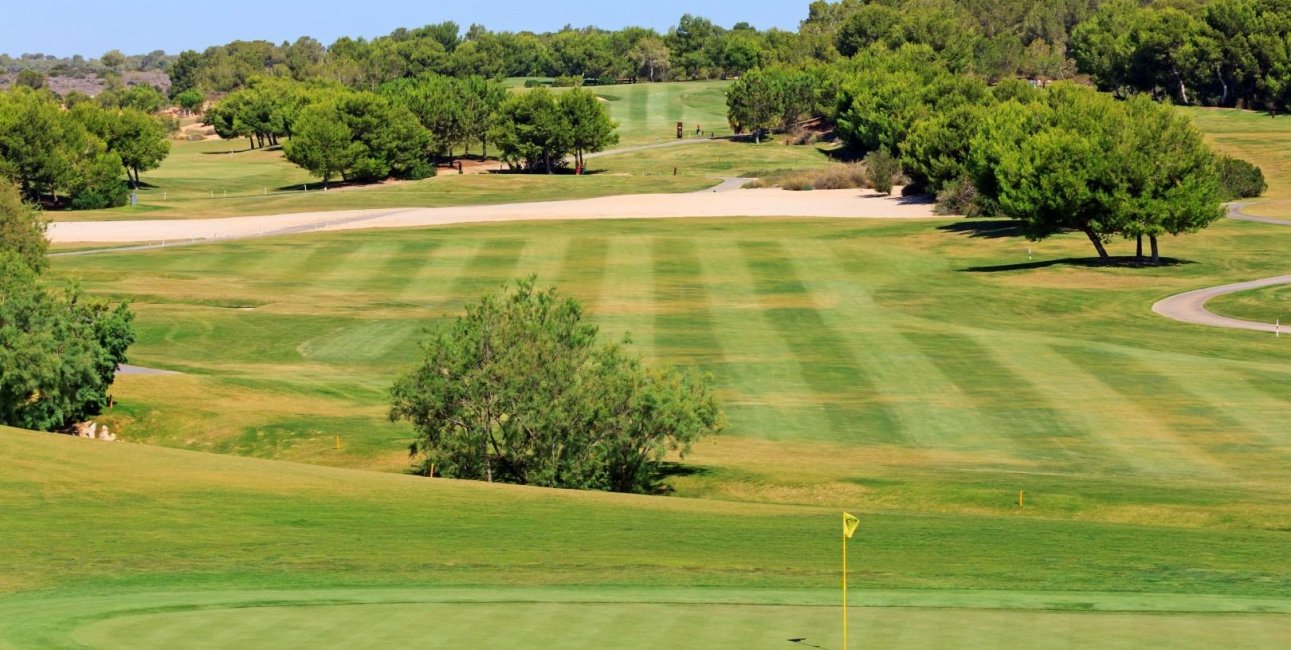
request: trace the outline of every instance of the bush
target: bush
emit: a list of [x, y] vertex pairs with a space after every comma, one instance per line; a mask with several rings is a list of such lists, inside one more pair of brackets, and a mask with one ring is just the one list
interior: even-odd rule
[[901, 173], [900, 161], [885, 150], [880, 149], [869, 153], [864, 160], [864, 164], [867, 171], [867, 180], [870, 186], [881, 194], [889, 195]]
[[976, 217], [985, 216], [981, 204], [981, 196], [976, 186], [970, 178], [965, 177], [946, 183], [943, 188], [937, 195], [935, 213], [943, 215], [959, 215], [967, 217]]
[[560, 76], [555, 78], [551, 85], [554, 87], [582, 87], [584, 79], [580, 76]]
[[1223, 201], [1260, 197], [1267, 189], [1267, 183], [1259, 167], [1244, 160], [1225, 155], [1220, 155], [1217, 161], [1217, 169]]
[[856, 163], [835, 165], [817, 172], [813, 185], [816, 190], [865, 188], [869, 186], [867, 171], [864, 165]]
[[694, 442], [721, 429], [724, 422], [708, 378], [666, 369], [650, 368], [618, 344], [601, 341], [596, 327], [583, 321], [583, 309], [577, 301], [559, 296], [554, 289], [539, 289], [531, 277], [498, 295], [487, 295], [466, 307], [466, 314], [440, 328], [424, 346], [422, 363], [398, 380], [392, 388], [391, 419], [411, 421], [417, 433], [411, 448], [420, 474], [436, 473], [449, 478], [486, 480], [550, 487], [635, 492], [657, 491], [667, 453], [685, 454]]
[[752, 188], [762, 188], [777, 187], [791, 191], [869, 188], [865, 166], [859, 163], [834, 165], [824, 169], [808, 170], [782, 170], [767, 172], [745, 186]]
[[798, 127], [789, 132], [785, 141], [785, 145], [803, 145], [810, 144], [816, 141], [817, 135], [815, 132], [804, 128]]
[[524, 88], [535, 88], [544, 87], [552, 85], [553, 83], [545, 80], [537, 79], [527, 79], [524, 83]]

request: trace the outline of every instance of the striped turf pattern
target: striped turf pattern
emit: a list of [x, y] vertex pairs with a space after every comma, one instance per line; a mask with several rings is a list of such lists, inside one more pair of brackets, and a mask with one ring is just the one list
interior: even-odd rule
[[[1054, 330], [1042, 322], [1002, 326], [993, 297], [1069, 310], [1076, 331], [1097, 331], [1098, 305], [1021, 287], [1010, 297], [993, 281], [958, 272], [929, 245], [893, 251], [894, 241], [930, 227], [900, 225], [854, 233], [837, 224], [740, 226], [717, 220], [703, 227], [678, 224], [569, 224], [330, 235], [76, 260], [67, 264], [95, 290], [139, 297], [141, 339], [135, 359], [280, 391], [342, 397], [369, 406], [377, 423], [384, 390], [394, 372], [411, 362], [424, 326], [461, 308], [462, 301], [528, 273], [580, 299], [608, 336], [629, 335], [644, 356], [681, 365], [697, 365], [715, 377], [730, 420], [729, 434], [736, 438], [936, 449], [1002, 468], [1210, 479], [1227, 483], [1276, 481], [1291, 466], [1290, 373], [1251, 349], [1225, 359], [1197, 347], [1209, 337], [1234, 335], [1171, 326], [1137, 314], [1108, 325], [1108, 337]], [[1140, 330], [1159, 338], [1148, 350], [1129, 344]], [[961, 299], [938, 307], [941, 294]], [[381, 442], [393, 454], [403, 442]], [[1001, 301], [1001, 313], [1020, 308]]]

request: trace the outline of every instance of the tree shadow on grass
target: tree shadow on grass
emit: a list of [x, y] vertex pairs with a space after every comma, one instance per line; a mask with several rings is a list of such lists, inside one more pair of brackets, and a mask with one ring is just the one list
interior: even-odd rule
[[988, 238], [992, 239], [1020, 237], [1024, 235], [1016, 222], [1005, 219], [974, 219], [956, 222], [936, 227], [940, 231], [963, 235], [973, 238]]
[[647, 493], [659, 495], [672, 495], [676, 490], [668, 483], [669, 479], [680, 477], [703, 476], [711, 474], [713, 470], [705, 466], [693, 465], [675, 462], [664, 462], [660, 464], [660, 469], [655, 484]]
[[981, 273], [989, 273], [1032, 270], [1060, 266], [1091, 268], [1140, 268], [1147, 269], [1173, 267], [1195, 264], [1195, 261], [1164, 257], [1154, 265], [1149, 259], [1132, 256], [1115, 256], [1105, 259], [1096, 257], [1084, 258], [1065, 258], [1012, 264], [977, 266], [960, 269], [960, 272]]

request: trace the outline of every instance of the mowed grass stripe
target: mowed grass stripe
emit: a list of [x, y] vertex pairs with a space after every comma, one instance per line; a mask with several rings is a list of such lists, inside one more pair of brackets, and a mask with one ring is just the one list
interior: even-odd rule
[[618, 340], [626, 334], [631, 336], [634, 351], [648, 358], [658, 357], [654, 338], [654, 316], [657, 310], [654, 291], [654, 267], [649, 237], [625, 235], [611, 239], [607, 257], [609, 261], [605, 271], [596, 320], [606, 338]]
[[472, 301], [482, 293], [494, 291], [514, 278], [517, 264], [529, 240], [514, 238], [497, 238], [484, 241], [457, 278], [454, 285], [453, 295], [463, 301]]
[[1036, 389], [1033, 383], [1017, 374], [1001, 362], [997, 352], [979, 344], [969, 336], [946, 330], [914, 330], [901, 333], [903, 337], [941, 370], [943, 375], [953, 382], [957, 392], [966, 396], [992, 432], [1008, 437], [1020, 451], [1025, 460], [1059, 466], [1094, 460], [1104, 461], [1106, 452], [1089, 440], [1087, 431], [1065, 419], [1048, 399]]
[[704, 255], [699, 256], [703, 280], [714, 303], [713, 324], [727, 343], [728, 365], [723, 376], [722, 395], [733, 433], [772, 440], [817, 439], [827, 438], [830, 427], [815, 393], [805, 380], [803, 367], [772, 323], [764, 317], [754, 290], [755, 283], [735, 244], [728, 240], [714, 238], [707, 243]]
[[1159, 422], [1079, 366], [1052, 350], [1044, 339], [1018, 333], [1003, 337], [994, 332], [978, 333], [970, 333], [978, 344], [996, 355], [998, 362], [1031, 385], [1037, 395], [1051, 404], [1063, 404], [1063, 418], [1072, 426], [1087, 432], [1092, 438], [1091, 443], [1103, 447], [1100, 465], [1083, 464], [1070, 469], [1093, 474], [1190, 474], [1210, 463], [1191, 449], [1181, 450], [1172, 436]]
[[410, 302], [422, 305], [429, 309], [454, 310], [461, 306], [460, 299], [454, 291], [470, 263], [480, 250], [481, 240], [461, 238], [446, 239], [435, 253], [421, 260], [420, 266], [409, 267], [408, 280], [396, 299], [406, 303]]
[[[810, 278], [808, 284], [814, 293], [829, 298], [830, 306], [821, 312], [828, 323], [846, 334], [846, 341], [852, 353], [873, 379], [873, 384], [898, 420], [902, 438], [923, 447], [979, 452], [984, 451], [1000, 457], [1020, 457], [1012, 441], [996, 432], [978, 410], [975, 402], [968, 398], [945, 373], [901, 333], [901, 328], [909, 326], [909, 317], [891, 314], [875, 302], [868, 288], [865, 271], [852, 262], [844, 262], [852, 252], [832, 248], [823, 256], [816, 241], [793, 246], [802, 277]], [[887, 265], [887, 260], [879, 259], [872, 264]]]
[[905, 441], [904, 433], [873, 378], [851, 351], [844, 336], [825, 321], [810, 290], [802, 281], [792, 260], [782, 244], [772, 241], [740, 241], [739, 248], [755, 284], [755, 291], [764, 309], [764, 317], [771, 323], [802, 366], [804, 379], [823, 400], [822, 407], [831, 428], [825, 439], [840, 441], [873, 443]]
[[1242, 468], [1243, 476], [1263, 475], [1266, 479], [1285, 480], [1285, 474], [1280, 468], [1291, 462], [1291, 433], [1280, 416], [1288, 411], [1286, 402], [1267, 393], [1253, 388], [1244, 372], [1234, 369], [1223, 369], [1207, 359], [1194, 358], [1177, 362], [1182, 371], [1172, 375], [1180, 388], [1189, 395], [1208, 397], [1218, 419], [1228, 426], [1214, 433], [1215, 444], [1222, 445], [1227, 464]]
[[1222, 473], [1230, 479], [1237, 478], [1231, 471], [1232, 467], [1225, 461], [1222, 446], [1216, 443], [1215, 435], [1234, 423], [1215, 410], [1208, 397], [1185, 392], [1172, 378], [1134, 357], [1102, 347], [1055, 344], [1052, 349], [1089, 373], [1161, 424], [1162, 430], [1168, 432], [1181, 453], [1209, 466], [1211, 471]]
[[691, 241], [679, 238], [654, 238], [651, 243], [651, 254], [653, 262], [654, 296], [658, 307], [654, 320], [655, 342], [658, 353], [665, 358], [691, 358], [704, 370], [713, 373], [722, 381], [726, 358], [715, 327], [709, 296], [701, 278], [701, 268], [694, 245]]
[[418, 265], [424, 256], [432, 255], [439, 244], [421, 235], [401, 240], [397, 245], [385, 250], [380, 257], [372, 260], [369, 265], [372, 270], [365, 280], [355, 286], [355, 290], [369, 299], [376, 298], [388, 302], [389, 298], [399, 295], [412, 280], [409, 268]]
[[554, 236], [550, 237], [534, 237], [526, 239], [524, 247], [511, 272], [513, 279], [536, 277], [539, 286], [548, 286], [557, 284], [558, 276], [570, 244], [570, 238], [565, 236]]
[[609, 262], [609, 243], [605, 237], [575, 237], [568, 243], [561, 266], [555, 277], [561, 291], [580, 300], [588, 317], [594, 319], [597, 306], [600, 301], [606, 267]]

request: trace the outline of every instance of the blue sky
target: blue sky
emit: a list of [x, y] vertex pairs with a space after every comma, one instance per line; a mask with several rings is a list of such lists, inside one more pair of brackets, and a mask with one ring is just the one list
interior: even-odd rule
[[81, 54], [94, 58], [113, 48], [133, 55], [159, 49], [172, 53], [187, 49], [199, 49], [237, 39], [281, 41], [308, 34], [328, 44], [341, 35], [374, 37], [396, 29], [453, 19], [464, 27], [476, 21], [494, 30], [551, 31], [568, 24], [617, 28], [633, 24], [664, 30], [686, 12], [703, 15], [726, 27], [743, 20], [761, 28], [794, 28], [805, 15], [809, 0], [732, 1], [728, 0], [360, 0], [356, 2], [330, 2], [315, 0], [194, 0], [175, 2], [139, 2], [131, 0], [19, 0], [4, 10], [4, 19], [0, 21], [0, 51], [15, 56], [25, 52], [39, 52], [61, 56]]

